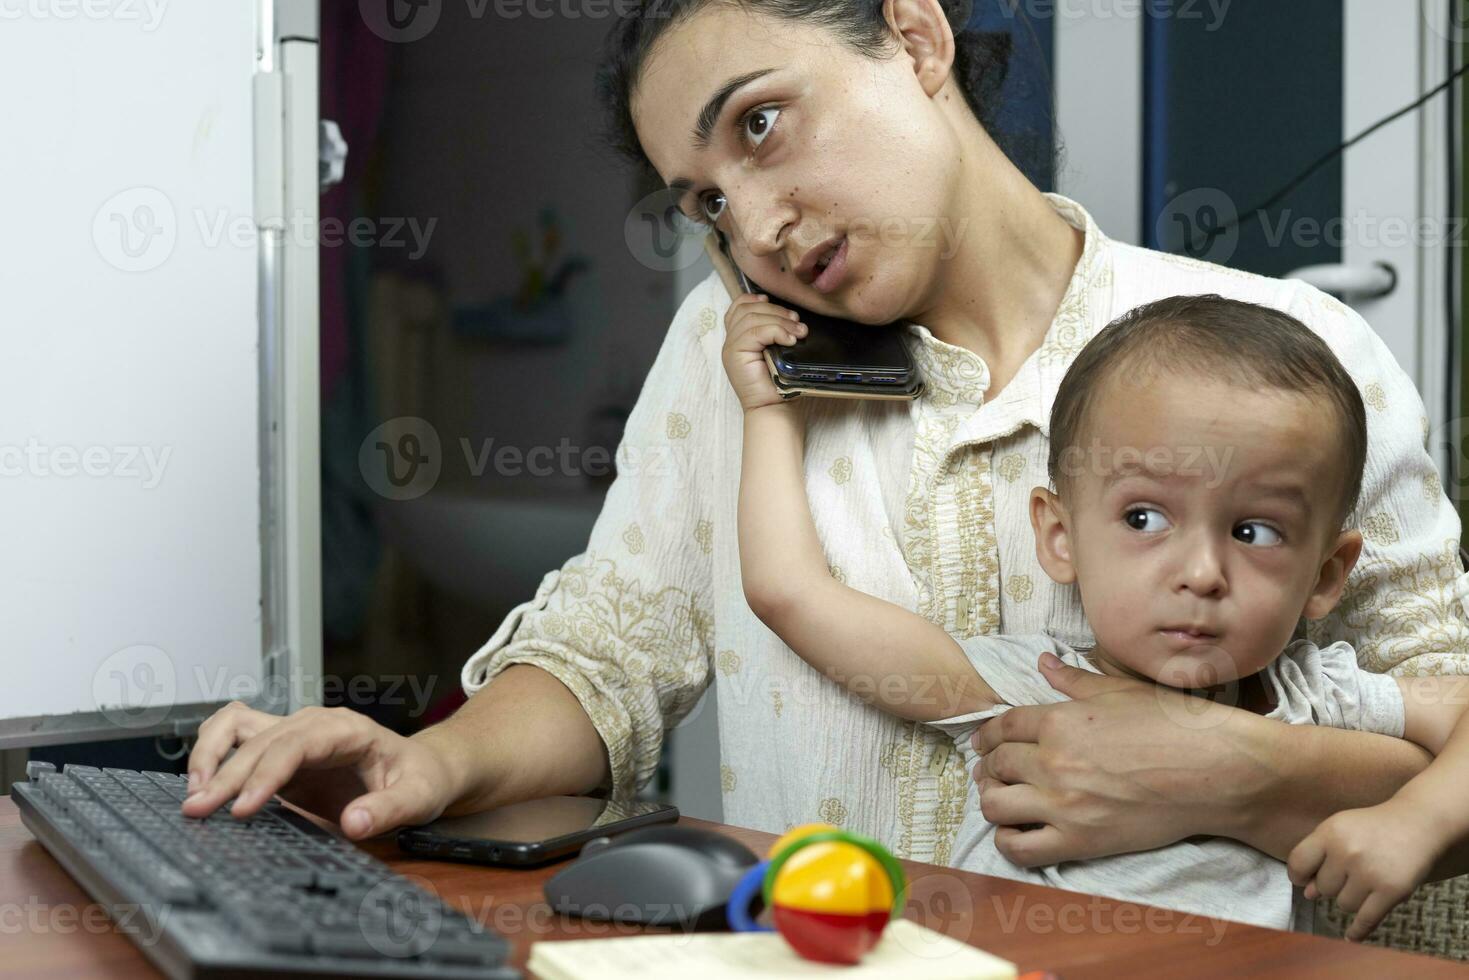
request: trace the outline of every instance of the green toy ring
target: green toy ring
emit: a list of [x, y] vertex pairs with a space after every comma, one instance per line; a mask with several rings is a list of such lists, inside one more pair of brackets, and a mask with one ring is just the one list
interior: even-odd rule
[[804, 846], [824, 842], [845, 842], [861, 848], [878, 861], [887, 874], [893, 887], [894, 897], [891, 919], [900, 918], [905, 901], [906, 877], [901, 866], [895, 857], [876, 840], [853, 832], [838, 829], [813, 832], [789, 844], [771, 859], [764, 878], [762, 893], [766, 907], [773, 907], [773, 886], [779, 872], [788, 859]]

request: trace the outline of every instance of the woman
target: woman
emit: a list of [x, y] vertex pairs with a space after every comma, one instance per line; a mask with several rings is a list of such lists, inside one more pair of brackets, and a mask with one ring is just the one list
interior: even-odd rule
[[[900, 320], [928, 389], [915, 403], [807, 402], [807, 493], [834, 572], [859, 589], [914, 608], [955, 635], [1048, 629], [1089, 637], [1077, 600], [1036, 568], [1024, 501], [1045, 470], [1048, 414], [1059, 378], [1085, 341], [1118, 313], [1166, 294], [1216, 292], [1283, 308], [1320, 332], [1362, 387], [1371, 414], [1369, 458], [1358, 518], [1367, 542], [1338, 614], [1310, 626], [1313, 641], [1350, 640], [1368, 668], [1412, 673], [1469, 668], [1469, 624], [1460, 600], [1459, 522], [1433, 471], [1421, 398], [1382, 342], [1347, 308], [1302, 283], [1275, 281], [1110, 242], [1076, 203], [1037, 192], [987, 134], [1004, 50], [982, 38], [954, 38], [949, 0], [747, 0], [741, 4], [685, 0], [615, 25], [601, 79], [624, 150], [682, 192], [681, 209], [729, 235], [737, 262], [764, 288], [817, 311], [876, 325]], [[284, 720], [232, 704], [205, 723], [190, 761], [191, 779], [214, 779], [184, 810], [205, 814], [242, 789], [235, 813], [252, 813], [273, 790], [342, 822], [351, 837], [548, 793], [633, 792], [654, 773], [664, 731], [684, 718], [712, 680], [717, 684], [726, 821], [771, 831], [820, 818], [875, 835], [904, 856], [943, 863], [961, 816], [968, 775], [940, 736], [856, 702], [809, 670], [749, 613], [740, 585], [735, 529], [741, 411], [720, 374], [721, 319], [732, 301], [712, 275], [685, 298], [633, 412], [618, 454], [619, 472], [585, 552], [551, 573], [463, 669], [469, 703], [447, 722], [405, 740], [346, 710], [307, 709]], [[1230, 708], [1206, 731], [1178, 721], [1196, 714], [1132, 682], [1058, 672], [1052, 683], [1077, 701], [1009, 712], [976, 736], [983, 751], [986, 817], [1010, 826], [1006, 855], [1027, 865], [1146, 849], [1199, 833], [1231, 836], [1280, 857], [1330, 813], [1382, 801], [1427, 762], [1410, 743], [1362, 733], [1285, 726]], [[844, 246], [821, 279], [817, 268], [839, 240]], [[1176, 568], [1181, 588], [1201, 569]]]

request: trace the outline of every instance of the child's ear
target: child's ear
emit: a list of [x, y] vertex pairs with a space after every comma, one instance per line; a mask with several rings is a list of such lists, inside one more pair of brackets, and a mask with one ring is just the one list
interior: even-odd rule
[[1322, 618], [1335, 608], [1341, 597], [1348, 576], [1360, 556], [1364, 541], [1359, 531], [1349, 530], [1340, 533], [1333, 549], [1323, 561], [1318, 578], [1307, 601], [1303, 613], [1304, 618], [1314, 620]]
[[1076, 581], [1066, 510], [1059, 497], [1046, 488], [1038, 486], [1031, 490], [1029, 508], [1039, 563], [1050, 578], [1059, 584], [1070, 584]]

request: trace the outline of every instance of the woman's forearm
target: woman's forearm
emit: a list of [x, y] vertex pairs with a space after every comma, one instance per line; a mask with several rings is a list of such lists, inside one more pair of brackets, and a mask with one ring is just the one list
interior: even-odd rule
[[453, 801], [444, 812], [445, 817], [473, 813], [520, 801], [553, 795], [583, 795], [605, 781], [609, 771], [606, 747], [576, 696], [550, 673], [530, 664], [511, 664], [449, 718], [411, 737], [437, 751], [451, 777]]
[[1383, 735], [1311, 725], [1290, 725], [1246, 714], [1235, 730], [1238, 766], [1223, 775], [1219, 815], [1224, 825], [1202, 831], [1233, 837], [1281, 860], [1317, 825], [1338, 811], [1383, 803], [1428, 765], [1432, 756], [1411, 742]]

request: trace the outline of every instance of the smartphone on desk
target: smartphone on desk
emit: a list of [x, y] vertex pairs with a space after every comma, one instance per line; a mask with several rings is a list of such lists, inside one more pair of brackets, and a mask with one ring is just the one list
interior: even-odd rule
[[579, 852], [583, 843], [598, 837], [611, 836], [648, 824], [677, 821], [680, 811], [670, 804], [639, 801], [620, 803], [590, 797], [554, 796], [515, 804], [475, 814], [439, 819], [420, 826], [402, 829], [396, 837], [400, 850], [423, 857], [500, 866], [523, 867], [537, 865]]
[[745, 293], [770, 295], [772, 302], [796, 311], [809, 330], [791, 346], [767, 346], [764, 355], [777, 391], [786, 399], [802, 395], [825, 397], [890, 400], [913, 400], [921, 395], [924, 384], [903, 341], [898, 324], [884, 326], [861, 324], [817, 313], [769, 293], [750, 280], [734, 262], [724, 234], [716, 229], [705, 240], [705, 249], [732, 298]]

